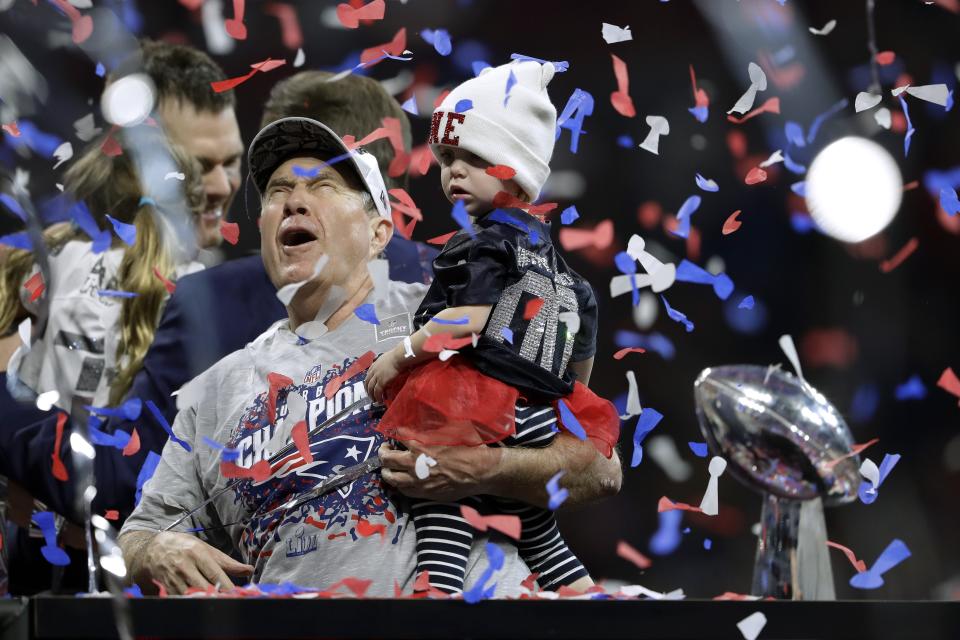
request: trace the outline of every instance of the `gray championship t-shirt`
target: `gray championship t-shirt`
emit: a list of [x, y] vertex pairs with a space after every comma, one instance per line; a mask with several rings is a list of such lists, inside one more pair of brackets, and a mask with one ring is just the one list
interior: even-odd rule
[[[348, 367], [369, 351], [379, 354], [394, 347], [412, 332], [412, 316], [425, 292], [424, 285], [390, 282], [382, 293], [370, 295], [365, 302], [374, 304], [379, 326], [352, 315], [333, 331], [306, 343], [290, 330], [287, 320], [278, 322], [246, 347], [222, 359], [196, 381], [195, 402], [179, 412], [173, 427], [176, 436], [190, 444], [192, 451], [169, 439], [155, 473], [143, 488], [141, 499], [122, 531], [162, 529], [228, 483], [222, 472], [220, 451], [204, 443], [204, 436], [239, 452], [235, 465], [249, 469], [292, 440], [287, 435], [295, 422], [305, 418], [308, 431], [365, 394], [363, 372], [341, 380]], [[348, 576], [372, 580], [367, 596], [392, 597], [395, 582], [410, 594], [415, 576], [415, 533], [406, 499], [383, 484], [377, 471], [290, 511], [274, 509], [296, 495], [303, 493], [328, 476], [376, 455], [383, 437], [374, 430], [377, 417], [368, 403], [309, 439], [313, 462], [306, 463], [296, 450], [272, 465], [270, 477], [263, 482], [245, 479], [173, 530], [204, 529], [194, 533], [205, 541], [255, 567], [254, 582], [290, 583], [324, 590]], [[494, 540], [506, 554], [504, 568], [495, 574], [498, 596], [516, 595], [528, 571], [511, 542], [499, 537]], [[485, 546], [487, 535], [478, 533], [469, 558], [466, 587], [471, 587], [487, 567]], [[269, 374], [289, 377], [294, 385], [280, 389], [271, 401]], [[328, 384], [340, 387], [329, 399], [324, 391]], [[303, 403], [290, 397], [300, 393]]]

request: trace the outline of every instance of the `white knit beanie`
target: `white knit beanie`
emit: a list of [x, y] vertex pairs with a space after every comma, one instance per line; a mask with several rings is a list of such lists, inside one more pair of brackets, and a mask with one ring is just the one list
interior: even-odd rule
[[[555, 72], [554, 65], [525, 60], [485, 69], [478, 76], [462, 83], [450, 92], [433, 114], [429, 143], [434, 154], [438, 156], [440, 145], [455, 146], [469, 151], [491, 164], [509, 166], [517, 172], [514, 179], [532, 201], [536, 199], [550, 172], [549, 165], [556, 137], [556, 109], [550, 100], [546, 89]], [[508, 90], [511, 72], [516, 80]], [[464, 101], [469, 101], [472, 106], [463, 109]], [[462, 111], [455, 111], [460, 104]]]

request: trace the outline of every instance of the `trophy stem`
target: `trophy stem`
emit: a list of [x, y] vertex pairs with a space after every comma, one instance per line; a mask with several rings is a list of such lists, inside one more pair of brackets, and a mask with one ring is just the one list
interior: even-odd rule
[[777, 599], [834, 600], [835, 595], [828, 548], [826, 544], [826, 531], [821, 500], [795, 501], [766, 494], [761, 517], [761, 530], [758, 542], [751, 594], [762, 597], [772, 597]]

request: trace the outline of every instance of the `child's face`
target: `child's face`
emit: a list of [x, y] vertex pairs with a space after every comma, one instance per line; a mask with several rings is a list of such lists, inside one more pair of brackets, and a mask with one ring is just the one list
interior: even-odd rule
[[493, 200], [498, 192], [503, 191], [522, 198], [523, 196], [519, 187], [513, 180], [501, 180], [486, 173], [486, 169], [493, 165], [474, 154], [461, 148], [449, 146], [441, 146], [438, 154], [441, 173], [441, 185], [445, 195], [451, 203], [462, 200], [468, 213], [476, 216], [493, 209]]

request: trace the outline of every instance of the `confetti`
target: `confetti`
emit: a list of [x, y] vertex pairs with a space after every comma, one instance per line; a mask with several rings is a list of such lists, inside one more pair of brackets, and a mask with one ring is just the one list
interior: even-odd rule
[[632, 100], [629, 94], [629, 80], [627, 67], [623, 60], [611, 53], [614, 73], [617, 81], [618, 87], [617, 91], [613, 92], [610, 97], [611, 103], [615, 110], [621, 115], [632, 118], [636, 116], [636, 111]]
[[191, 445], [186, 441], [179, 438], [175, 435], [171, 427], [154, 402], [148, 399], [145, 404], [155, 420], [167, 433], [171, 440], [182, 447], [188, 452], [192, 451]]
[[695, 177], [696, 185], [701, 189], [708, 192], [719, 192], [719, 187], [714, 180], [704, 178], [701, 174], [697, 173]]
[[744, 309], [749, 310], [753, 309], [755, 305], [755, 301], [753, 295], [749, 295], [744, 297], [738, 305], [736, 309]]
[[767, 622], [767, 618], [763, 612], [757, 611], [738, 622], [737, 627], [746, 640], [756, 640], [762, 630]]
[[536, 316], [539, 313], [545, 302], [544, 298], [534, 297], [526, 303], [524, 307], [523, 318], [525, 320], [530, 320]]
[[291, 428], [291, 437], [298, 451], [302, 460], [307, 464], [312, 463], [314, 459], [310, 447], [310, 443], [307, 431], [306, 421], [300, 420]]
[[[858, 495], [859, 499], [865, 504], [872, 504], [878, 496], [877, 491], [886, 478], [901, 458], [900, 454], [885, 454], [879, 468], [867, 458], [861, 466], [860, 472], [867, 480], [859, 485]], [[864, 473], [864, 469], [868, 462], [876, 472], [869, 477]]]
[[275, 60], [268, 58], [267, 60], [250, 65], [253, 70], [245, 75], [220, 81], [211, 82], [211, 86], [215, 93], [221, 93], [233, 89], [248, 80], [255, 74], [259, 72], [267, 72], [285, 64], [286, 60]]
[[746, 113], [752, 108], [758, 91], [766, 90], [767, 86], [767, 79], [762, 69], [755, 62], [750, 62], [748, 66], [748, 73], [751, 83], [747, 90], [727, 113]]
[[626, 376], [628, 383], [628, 390], [625, 409], [627, 414], [620, 416], [620, 420], [627, 420], [635, 416], [640, 415], [643, 411], [639, 397], [638, 387], [634, 371], [627, 371]]
[[766, 171], [759, 167], [753, 167], [747, 174], [745, 178], [745, 183], [748, 185], [754, 185], [766, 181], [768, 175]]
[[[565, 225], [571, 224], [578, 219], [579, 219], [580, 215], [577, 210], [575, 206], [571, 206], [562, 211], [560, 217], [561, 223]], [[954, 197], [956, 200], [956, 193], [954, 190]], [[960, 204], [957, 205], [960, 207]]]
[[621, 360], [629, 353], [635, 352], [638, 353], [646, 353], [646, 349], [638, 347], [627, 347], [621, 349], [614, 353], [613, 357], [617, 360]]
[[460, 505], [461, 515], [470, 525], [479, 531], [487, 531], [488, 528], [498, 531], [515, 540], [520, 540], [522, 524], [519, 517], [515, 515], [501, 515], [483, 516], [475, 509], [466, 505]]
[[437, 245], [442, 246], [446, 244], [448, 240], [458, 233], [456, 231], [431, 238], [426, 241], [429, 244]]
[[463, 592], [463, 598], [466, 603], [474, 604], [484, 599], [488, 599], [493, 597], [496, 585], [495, 583], [487, 587], [487, 583], [492, 579], [494, 573], [502, 568], [504, 563], [505, 558], [504, 553], [496, 544], [488, 542], [485, 546], [488, 560], [488, 566], [473, 587]]
[[703, 546], [705, 550], [709, 550], [708, 551], [712, 549], [712, 540], [709, 538], [705, 538], [703, 542]]
[[87, 40], [92, 34], [94, 26], [92, 18], [88, 15], [81, 15], [79, 11], [66, 0], [53, 0], [56, 5], [65, 13], [70, 20], [72, 25], [72, 41], [76, 44], [81, 44]]
[[358, 306], [354, 311], [354, 314], [360, 319], [364, 321], [376, 325], [381, 324], [376, 315], [375, 306], [371, 303], [367, 303]]
[[139, 504], [142, 494], [142, 488], [155, 472], [161, 458], [157, 452], [149, 451], [139, 472], [137, 478], [136, 483], [135, 504]]
[[115, 219], [109, 215], [105, 215], [112, 225], [115, 233], [123, 242], [129, 246], [133, 246], [136, 242], [136, 225], [125, 223]]
[[904, 140], [904, 156], [906, 157], [909, 152], [911, 139], [915, 131], [910, 118], [907, 104], [902, 94], [899, 99], [906, 122], [906, 128]]
[[648, 569], [652, 565], [652, 561], [625, 541], [620, 540], [617, 545], [616, 552], [618, 556], [632, 563], [642, 570]]
[[231, 37], [237, 40], [245, 40], [247, 37], [247, 28], [243, 22], [245, 9], [245, 0], [233, 0], [233, 7], [234, 17], [230, 19], [225, 19], [224, 25], [226, 33]]
[[44, 558], [51, 564], [57, 566], [65, 566], [70, 564], [70, 559], [65, 550], [57, 546], [57, 531], [54, 514], [49, 511], [40, 511], [33, 514], [32, 519], [41, 530], [46, 544], [41, 548], [41, 552]]
[[692, 63], [689, 68], [693, 93], [695, 101], [695, 106], [687, 109], [699, 123], [704, 123], [707, 121], [709, 114], [709, 98], [705, 91], [697, 86], [696, 76]]
[[[438, 54], [442, 56], [449, 56], [452, 50], [452, 46], [449, 33], [443, 29], [439, 29], [433, 30], [429, 29], [425, 29], [420, 32], [421, 37], [428, 43], [433, 45]], [[460, 112], [464, 112], [459, 107], [459, 103], [455, 111]]]
[[68, 480], [68, 474], [65, 466], [60, 456], [60, 452], [63, 438], [64, 429], [67, 418], [67, 414], [60, 411], [57, 415], [57, 419], [55, 431], [55, 439], [53, 451], [51, 456], [52, 462], [52, 474], [56, 480], [64, 482]]
[[[417, 478], [422, 480], [428, 478], [430, 475], [430, 468], [436, 466], [437, 461], [433, 458], [424, 453], [420, 453], [416, 459], [415, 464], [415, 474]], [[461, 507], [465, 509], [469, 507]]]
[[944, 187], [940, 191], [940, 205], [947, 214], [952, 217], [953, 216], [960, 212], [960, 201], [956, 189]]
[[99, 289], [95, 292], [100, 296], [106, 297], [129, 298], [133, 298], [138, 296], [139, 294], [132, 292], [119, 290], [103, 289]]
[[510, 97], [510, 93], [512, 88], [517, 82], [516, 77], [513, 71], [511, 70], [508, 76], [505, 87], [504, 96], [503, 106], [506, 107]]
[[523, 201], [508, 192], [503, 191], [499, 191], [494, 197], [492, 205], [497, 208], [519, 208], [527, 211], [532, 215], [540, 215], [545, 214], [556, 208], [557, 203], [553, 202], [548, 202], [539, 204], [535, 204]]
[[[493, 165], [485, 169], [486, 174], [502, 180], [509, 180], [516, 176], [516, 170], [506, 165]], [[456, 111], [460, 111], [459, 107]]]
[[937, 382], [937, 386], [943, 389], [948, 393], [960, 398], [960, 380], [954, 372], [951, 367], [947, 367], [942, 373]]
[[709, 461], [708, 470], [710, 477], [704, 496], [700, 505], [700, 511], [706, 515], [713, 516], [718, 514], [718, 480], [720, 475], [725, 471], [727, 464], [726, 460], [719, 456], [715, 456]]
[[37, 397], [35, 403], [37, 408], [42, 411], [49, 411], [59, 400], [60, 396], [59, 392], [55, 390], [40, 393]]
[[[423, 350], [427, 352], [438, 353], [448, 349], [454, 350], [462, 348], [472, 344], [473, 340], [472, 336], [457, 338], [446, 332], [430, 335], [424, 343]], [[436, 321], [435, 317], [432, 321]]]
[[283, 45], [290, 50], [298, 50], [297, 59], [294, 63], [294, 67], [302, 66], [304, 54], [302, 50], [303, 36], [295, 8], [291, 5], [284, 2], [272, 2], [263, 6], [263, 13], [274, 16], [280, 22]]
[[921, 400], [926, 397], [926, 388], [921, 379], [918, 375], [913, 375], [905, 382], [897, 386], [895, 390], [895, 397], [898, 401], [911, 400]]
[[226, 461], [221, 461], [219, 466], [221, 475], [225, 478], [230, 479], [241, 479], [248, 478], [257, 483], [263, 482], [269, 478], [271, 473], [271, 468], [268, 460], [261, 460], [249, 468], [241, 467], [232, 462]]
[[837, 458], [826, 463], [824, 468], [831, 469], [841, 462], [843, 460], [859, 455], [862, 451], [879, 442], [879, 438], [875, 438], [863, 444], [856, 444], [851, 448], [851, 452], [838, 457]]
[[878, 105], [882, 100], [882, 95], [865, 92], [859, 92], [855, 99], [855, 112], [859, 113], [863, 111], [868, 110]]
[[612, 44], [634, 40], [629, 25], [622, 28], [608, 23], [602, 23], [601, 34], [604, 41], [608, 44]]
[[694, 323], [688, 320], [687, 316], [681, 312], [672, 308], [662, 294], [660, 297], [666, 309], [668, 316], [673, 320], [683, 325], [688, 333], [694, 331]]
[[663, 418], [662, 414], [654, 409], [648, 407], [643, 410], [638, 419], [633, 436], [633, 451], [631, 461], [631, 467], [637, 467], [642, 460], [643, 454], [642, 443], [644, 439], [660, 422]]
[[18, 138], [22, 135], [20, 130], [16, 121], [2, 125], [2, 129], [14, 138]]
[[172, 295], [176, 289], [176, 285], [168, 279], [161, 273], [157, 267], [153, 267], [153, 272], [154, 276], [162, 282], [164, 286], [168, 293]]
[[933, 103], [943, 107], [947, 106], [949, 98], [949, 92], [946, 84], [937, 84], [935, 85], [909, 86], [905, 88], [906, 93], [925, 101]]
[[612, 220], [606, 219], [597, 224], [592, 230], [565, 228], [560, 229], [559, 238], [560, 243], [564, 250], [573, 251], [590, 247], [601, 250], [607, 249], [612, 243], [614, 239], [614, 228]]
[[[682, 538], [680, 531], [680, 526], [683, 516], [682, 511], [672, 509], [666, 510], [658, 509], [658, 530], [650, 537], [649, 548], [651, 553], [662, 556], [672, 553], [680, 545]], [[661, 502], [666, 499], [662, 497]]]
[[835, 103], [824, 112], [815, 117], [809, 128], [807, 136], [807, 143], [810, 144], [815, 140], [820, 128], [826, 120], [844, 110], [848, 105], [848, 100], [844, 98]]
[[577, 438], [582, 441], [586, 440], [587, 436], [585, 431], [573, 413], [562, 398], [557, 401], [557, 406], [559, 410], [559, 418], [561, 425]]
[[755, 117], [764, 113], [769, 113], [780, 114], [780, 101], [779, 97], [771, 97], [759, 107], [751, 111], [742, 117], [740, 118], [730, 115], [726, 116], [728, 121], [737, 124], [741, 124]]
[[883, 273], [888, 273], [895, 269], [907, 259], [917, 248], [919, 244], [919, 240], [915, 237], [909, 240], [891, 259], [882, 261], [880, 265], [880, 271]]
[[27, 218], [26, 214], [21, 207], [18, 201], [12, 196], [3, 192], [0, 196], [0, 203], [4, 204], [9, 210], [26, 223]]
[[571, 133], [570, 151], [577, 154], [580, 135], [583, 133], [583, 122], [586, 117], [592, 115], [594, 107], [594, 97], [588, 92], [578, 88], [573, 91], [557, 120], [557, 135], [558, 139], [562, 129], [568, 129]]
[[814, 35], [825, 36], [833, 31], [837, 24], [837, 19], [831, 19], [822, 27], [818, 29], [814, 27], [808, 27], [809, 32]]
[[668, 135], [670, 131], [669, 123], [665, 117], [657, 115], [650, 115], [645, 118], [645, 122], [651, 128], [643, 142], [638, 147], [659, 156], [659, 140], [661, 136]]
[[662, 496], [658, 502], [658, 512], [661, 512], [677, 510], [696, 512], [701, 512], [701, 509], [685, 503], [676, 503], [665, 496]]
[[122, 455], [126, 457], [134, 455], [139, 452], [141, 446], [141, 442], [138, 430], [135, 426], [131, 432], [129, 440], [126, 445], [122, 450]]
[[73, 157], [74, 151], [71, 142], [65, 142], [54, 150], [53, 155], [57, 162], [54, 164], [53, 169], [57, 169], [61, 165], [69, 160]]
[[882, 575], [912, 555], [903, 541], [895, 538], [881, 554], [870, 569], [856, 574], [850, 580], [850, 585], [855, 588], [862, 589], [873, 589], [878, 588], [884, 584]]
[[370, 21], [383, 19], [385, 14], [385, 4], [384, 0], [373, 0], [373, 1], [361, 7], [357, 8], [345, 3], [337, 4], [336, 11], [337, 17], [342, 25], [347, 28], [354, 29], [359, 28], [359, 20], [370, 20]]
[[688, 446], [695, 455], [702, 458], [706, 457], [708, 454], [708, 448], [707, 443], [703, 442], [688, 442]]
[[30, 294], [29, 301], [34, 302], [42, 296], [45, 290], [45, 284], [43, 280], [42, 273], [38, 271], [24, 282], [23, 288], [27, 290]]
[[327, 400], [332, 399], [345, 381], [349, 380], [355, 376], [366, 371], [371, 365], [376, 358], [376, 354], [371, 350], [363, 354], [342, 373], [329, 381], [324, 388], [324, 394]]
[[548, 509], [555, 510], [569, 497], [569, 490], [559, 488], [559, 481], [566, 472], [562, 470], [554, 475], [546, 484], [546, 488], [549, 496]]
[[712, 286], [716, 295], [722, 300], [727, 300], [733, 291], [734, 287], [732, 280], [723, 272], [713, 275], [690, 261], [684, 259], [677, 268], [676, 275], [676, 281], [700, 284], [706, 284]]
[[828, 540], [826, 543], [827, 546], [841, 550], [853, 566], [857, 572], [862, 572], [866, 571], [866, 565], [864, 561], [857, 559], [853, 551], [845, 546]]
[[736, 218], [741, 212], [741, 210], [735, 210], [724, 222], [722, 229], [722, 235], [729, 235], [741, 228], [742, 222]]
[[219, 456], [222, 461], [231, 462], [235, 462], [239, 457], [241, 451], [237, 448], [229, 448], [214, 440], [206, 436], [203, 436], [202, 440], [207, 446], [220, 452]]

